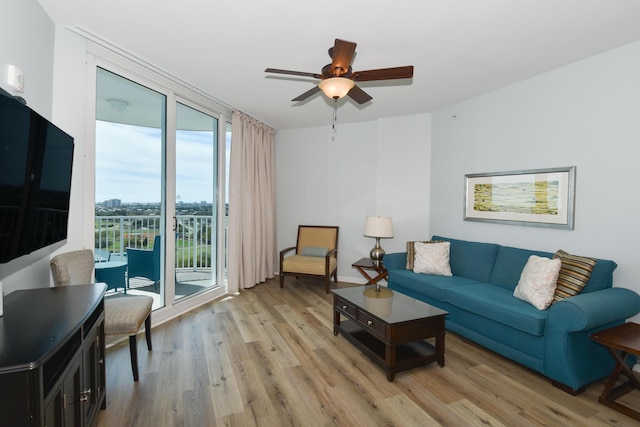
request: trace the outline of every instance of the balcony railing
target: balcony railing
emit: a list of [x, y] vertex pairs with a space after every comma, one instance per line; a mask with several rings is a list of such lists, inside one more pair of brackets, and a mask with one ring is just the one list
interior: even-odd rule
[[[97, 256], [108, 251], [111, 260], [118, 259], [125, 260], [127, 247], [134, 248], [151, 249], [156, 235], [161, 235], [161, 218], [158, 214], [148, 216], [95, 216], [95, 244]], [[212, 216], [190, 215], [176, 216], [176, 269], [187, 270], [215, 269], [215, 232], [216, 228]]]

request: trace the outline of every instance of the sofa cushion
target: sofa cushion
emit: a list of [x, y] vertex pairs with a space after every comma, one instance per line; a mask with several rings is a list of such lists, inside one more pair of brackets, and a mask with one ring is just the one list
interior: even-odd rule
[[562, 262], [558, 259], [553, 259], [531, 255], [523, 270], [519, 281], [513, 293], [514, 297], [530, 303], [539, 310], [547, 309], [553, 301], [559, 272]]
[[497, 253], [496, 259], [489, 282], [513, 291], [519, 280], [522, 272], [531, 255], [536, 255], [542, 257], [549, 258], [553, 257], [553, 253], [529, 250], [505, 246], [499, 246]]
[[443, 241], [408, 241], [406, 244], [406, 269], [413, 270], [414, 266], [415, 254], [415, 243], [440, 243]]
[[471, 284], [479, 284], [480, 282], [470, 279], [462, 277], [441, 276], [425, 274], [417, 274], [409, 270], [389, 270], [389, 283], [399, 283], [403, 287], [425, 295], [433, 299], [441, 301], [447, 301], [446, 294], [453, 288], [463, 288]]
[[446, 295], [446, 302], [473, 313], [533, 335], [540, 336], [544, 335], [545, 324], [549, 310], [538, 310], [530, 304], [514, 297], [510, 291], [501, 287], [485, 283], [477, 283], [464, 286], [453, 287], [449, 289]]
[[597, 261], [593, 258], [572, 255], [562, 250], [558, 250], [553, 257], [561, 260], [562, 265], [559, 276], [554, 298], [554, 302], [573, 296], [577, 295], [582, 292], [589, 279]]
[[433, 236], [431, 240], [445, 240], [451, 242], [450, 253], [450, 265], [453, 276], [461, 276], [483, 282], [489, 281], [499, 245], [488, 243], [474, 242], [452, 239], [439, 236]]
[[450, 242], [432, 243], [415, 242], [415, 259], [413, 271], [417, 273], [447, 276], [452, 276], [449, 261]]
[[613, 273], [617, 266], [615, 262], [610, 260], [596, 259], [596, 264], [586, 285], [582, 292], [582, 293], [591, 292], [612, 287]]

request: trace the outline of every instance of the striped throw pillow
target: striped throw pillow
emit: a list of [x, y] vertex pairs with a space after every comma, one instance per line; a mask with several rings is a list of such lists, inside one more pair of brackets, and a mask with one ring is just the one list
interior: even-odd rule
[[[406, 267], [407, 270], [414, 270], [415, 254], [415, 249], [414, 245], [417, 241], [408, 241], [406, 245], [407, 258]], [[440, 243], [445, 242], [442, 240], [438, 240], [434, 241], [421, 241], [418, 243]]]
[[586, 285], [596, 264], [596, 260], [592, 258], [572, 255], [562, 250], [558, 250], [552, 258], [561, 260], [561, 268], [558, 277], [556, 289], [554, 296], [554, 303], [569, 297], [580, 294], [583, 289]]

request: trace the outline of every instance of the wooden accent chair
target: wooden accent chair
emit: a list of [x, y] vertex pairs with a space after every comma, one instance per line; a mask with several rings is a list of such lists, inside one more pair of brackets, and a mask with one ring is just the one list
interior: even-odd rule
[[[145, 326], [145, 333], [148, 351], [152, 351], [151, 332], [151, 312], [153, 300], [150, 296], [141, 296], [115, 296], [104, 299], [105, 311], [105, 336], [129, 336], [130, 354], [134, 381], [138, 381], [139, 377], [138, 367], [137, 344], [136, 336], [143, 322]], [[64, 253], [54, 257], [49, 261], [55, 287], [85, 284], [89, 284], [93, 281], [91, 277], [94, 266], [94, 255], [92, 250], [86, 249]]]
[[[279, 272], [280, 276], [280, 288], [284, 287], [284, 275], [319, 277], [325, 278], [325, 291], [329, 294], [331, 277], [337, 282], [337, 259], [339, 226], [321, 226], [299, 225], [296, 246], [288, 247], [280, 252]], [[285, 257], [286, 253], [295, 250], [295, 255]]]

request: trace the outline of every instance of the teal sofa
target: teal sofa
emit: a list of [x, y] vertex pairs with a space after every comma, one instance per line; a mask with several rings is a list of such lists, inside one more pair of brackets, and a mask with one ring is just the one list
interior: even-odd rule
[[590, 278], [582, 293], [555, 303], [545, 310], [539, 310], [528, 303], [514, 297], [513, 292], [530, 255], [552, 257], [553, 253], [528, 250], [488, 243], [466, 241], [437, 236], [431, 239], [450, 241], [450, 265], [453, 277], [414, 273], [406, 268], [406, 253], [386, 254], [383, 261], [388, 273], [388, 287], [448, 311], [446, 329], [549, 377], [554, 385], [572, 394], [580, 393], [591, 383], [609, 375], [614, 365], [613, 359], [602, 346], [590, 340], [591, 333], [624, 323], [626, 319], [640, 313], [640, 295], [629, 289], [612, 286], [613, 272], [617, 265], [612, 261], [598, 259]]

